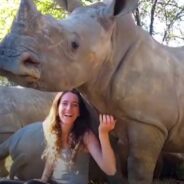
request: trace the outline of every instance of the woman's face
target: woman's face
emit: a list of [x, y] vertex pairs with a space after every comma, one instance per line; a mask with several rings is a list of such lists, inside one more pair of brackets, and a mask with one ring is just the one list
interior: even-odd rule
[[80, 114], [79, 105], [79, 100], [76, 94], [75, 94], [71, 92], [68, 92], [64, 94], [61, 99], [60, 102], [58, 109], [59, 113], [59, 117], [61, 121], [62, 124], [64, 125], [68, 125], [72, 126], [75, 121]]

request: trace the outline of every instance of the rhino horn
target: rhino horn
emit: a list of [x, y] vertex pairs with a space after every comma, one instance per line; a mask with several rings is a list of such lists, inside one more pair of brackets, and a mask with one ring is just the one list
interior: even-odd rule
[[83, 6], [82, 5], [82, 4], [80, 0], [54, 0], [59, 6], [69, 12], [72, 12], [75, 8]]
[[38, 12], [35, 5], [34, 4], [32, 0], [21, 0], [21, 1], [18, 12], [17, 16], [15, 21], [18, 22], [26, 22], [31, 17], [36, 16], [34, 15], [38, 13]]
[[108, 14], [116, 16], [116, 15], [120, 14], [123, 15], [121, 14], [126, 14], [134, 10], [138, 5], [138, 0], [104, 0], [104, 3], [107, 4], [108, 4], [108, 11], [107, 9]]

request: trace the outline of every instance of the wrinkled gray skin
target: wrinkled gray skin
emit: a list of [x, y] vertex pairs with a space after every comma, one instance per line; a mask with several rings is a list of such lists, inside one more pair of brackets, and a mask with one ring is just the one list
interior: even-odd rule
[[[26, 125], [36, 121], [41, 121], [45, 118], [49, 111], [51, 104], [56, 93], [50, 92], [44, 92], [32, 89], [19, 87], [9, 87], [1, 86], [0, 89], [0, 144], [4, 141], [11, 135], [19, 129], [25, 126]], [[5, 176], [8, 174], [6, 169], [5, 168], [5, 161], [4, 159], [0, 159], [0, 177]]]
[[41, 156], [45, 146], [44, 141], [44, 137], [42, 124], [41, 122], [37, 122], [26, 126], [20, 129], [6, 140], [6, 141], [1, 144], [0, 145], [0, 160], [5, 158], [10, 155], [12, 157], [13, 163], [10, 170], [10, 175], [9, 173], [11, 180], [15, 176], [22, 179], [22, 180], [26, 180], [34, 178], [40, 178], [41, 175], [43, 170], [44, 165], [44, 161], [41, 158]]
[[17, 17], [13, 24], [11, 31], [2, 42], [0, 47], [0, 67], [1, 73], [13, 80], [23, 85], [44, 90], [61, 90], [70, 89], [76, 87], [87, 96], [92, 103], [97, 107], [99, 111], [112, 114], [123, 121], [116, 126], [116, 134], [123, 142], [122, 123], [126, 125], [126, 132], [128, 143], [128, 179], [130, 184], [147, 184], [151, 183], [156, 162], [161, 151], [172, 152], [184, 152], [184, 146], [183, 142], [184, 136], [184, 74], [183, 51], [184, 47], [176, 48], [170, 48], [162, 45], [157, 42], [147, 33], [135, 25], [132, 16], [128, 12], [135, 7], [136, 1], [116, 0], [109, 4], [101, 3], [86, 7], [77, 8], [64, 20], [58, 21], [49, 16], [45, 16], [38, 13], [31, 0], [22, 0], [19, 12]]
[[45, 118], [48, 113], [54, 97], [56, 93], [50, 92], [44, 92], [37, 90], [26, 88], [13, 87], [9, 87], [1, 86], [0, 89], [0, 143], [1, 143], [9, 136], [19, 129], [28, 124], [37, 121], [41, 121]]

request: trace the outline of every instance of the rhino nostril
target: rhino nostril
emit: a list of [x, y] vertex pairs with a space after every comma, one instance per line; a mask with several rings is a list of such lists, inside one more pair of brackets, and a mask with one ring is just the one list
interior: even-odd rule
[[35, 61], [31, 58], [27, 58], [21, 62], [26, 66], [35, 66], [35, 67], [39, 65], [39, 63]]
[[24, 66], [29, 67], [29, 66], [38, 67], [39, 63], [40, 64], [31, 54], [27, 53], [23, 53], [21, 57], [21, 62]]

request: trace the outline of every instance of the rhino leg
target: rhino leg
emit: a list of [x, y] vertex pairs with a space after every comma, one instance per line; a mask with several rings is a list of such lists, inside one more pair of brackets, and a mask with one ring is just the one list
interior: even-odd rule
[[14, 179], [14, 177], [18, 174], [16, 173], [22, 172], [23, 168], [26, 164], [27, 163], [26, 160], [26, 156], [23, 154], [22, 154], [18, 156], [14, 161], [11, 167], [10, 172], [10, 179]]
[[[0, 144], [0, 176], [3, 177], [7, 176], [8, 174], [8, 172], [5, 166], [6, 158], [8, 157], [9, 153], [9, 142], [10, 142], [8, 138], [7, 140]], [[2, 140], [2, 134], [0, 137], [0, 140]]]
[[158, 158], [164, 143], [165, 138], [164, 134], [160, 129], [153, 126], [144, 124], [139, 122], [132, 122], [128, 125], [130, 125], [129, 130], [129, 140], [130, 148], [129, 146], [128, 167], [128, 175], [129, 183], [134, 184], [150, 184], [152, 183], [153, 175], [156, 164]]
[[7, 161], [4, 160], [0, 160], [0, 177], [4, 177], [8, 176], [9, 173], [5, 166], [5, 162]]

